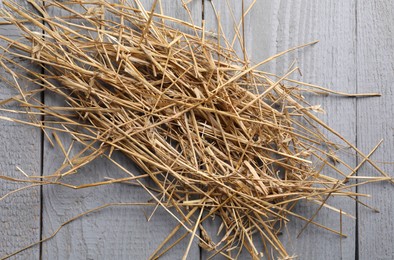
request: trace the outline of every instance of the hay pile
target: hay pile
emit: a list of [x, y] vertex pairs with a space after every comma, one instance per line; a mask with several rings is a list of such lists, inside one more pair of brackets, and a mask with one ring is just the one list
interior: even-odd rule
[[[292, 210], [298, 201], [308, 199], [324, 205], [329, 195], [346, 196], [354, 200], [356, 195], [350, 188], [360, 184], [346, 184], [363, 162], [369, 162], [385, 176], [367, 179], [367, 182], [391, 179], [363, 154], [315, 116], [320, 107], [308, 105], [299, 87], [285, 85], [284, 81], [297, 67], [282, 77], [274, 77], [269, 73], [257, 69], [258, 65], [262, 65], [291, 50], [278, 54], [254, 66], [248, 66], [233, 50], [223, 45], [224, 35], [209, 33], [199, 26], [144, 9], [140, 1], [114, 3], [103, 1], [85, 3], [75, 0], [66, 2], [44, 1], [46, 9], [31, 0], [30, 4], [36, 9], [33, 13], [10, 1], [4, 1], [3, 18], [17, 26], [29, 43], [27, 44], [1, 36], [10, 46], [3, 48], [0, 64], [5, 70], [13, 75], [16, 81], [7, 83], [20, 90], [20, 94], [1, 103], [18, 102], [29, 113], [31, 121], [26, 123], [42, 128], [50, 140], [48, 132], [56, 131], [68, 134], [86, 148], [66, 162], [51, 176], [23, 181], [39, 184], [55, 184], [78, 188], [83, 188], [120, 182], [132, 181], [144, 187], [154, 198], [155, 203], [167, 209], [186, 230], [184, 238], [189, 234], [198, 239], [202, 248], [227, 257], [236, 257], [243, 247], [255, 258], [260, 257], [252, 236], [257, 234], [267, 248], [272, 247], [282, 259], [290, 257], [277, 237], [284, 223], [289, 222], [289, 216], [303, 219], [308, 224], [314, 224], [336, 233], [340, 233], [297, 214]], [[101, 156], [111, 158], [113, 151], [121, 151], [145, 172], [142, 176], [125, 170], [129, 176], [76, 187], [62, 182], [62, 177], [76, 173], [79, 168]], [[321, 129], [326, 129], [340, 138], [363, 158], [362, 163], [354, 169], [331, 153], [339, 147], [322, 134]], [[215, 244], [204, 227], [203, 222], [215, 215], [222, 219], [222, 240]], [[40, 96], [43, 91], [54, 93], [66, 101], [67, 106], [49, 106], [41, 102]], [[23, 67], [12, 59], [16, 57], [30, 60], [43, 68], [41, 74]], [[17, 84], [18, 80], [27, 80], [41, 87], [37, 90], [25, 90]], [[152, 257], [156, 258], [173, 246], [165, 243], [177, 232], [172, 232]], [[338, 172], [338, 178], [323, 175], [326, 166]], [[141, 180], [149, 177], [155, 184], [154, 188], [146, 187]], [[17, 75], [7, 64], [29, 73]], [[333, 158], [345, 166], [345, 172], [334, 163]], [[58, 16], [50, 16], [49, 9], [57, 9]], [[308, 91], [328, 92], [323, 89], [309, 89]], [[34, 25], [36, 29], [32, 31], [27, 24]], [[174, 208], [178, 214], [171, 213]], [[2, 117], [7, 120], [18, 120]]]

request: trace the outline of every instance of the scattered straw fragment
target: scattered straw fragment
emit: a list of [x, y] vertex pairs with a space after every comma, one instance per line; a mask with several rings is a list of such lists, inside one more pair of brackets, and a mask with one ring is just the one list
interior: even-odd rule
[[[84, 2], [75, 0], [65, 2], [44, 0], [45, 8], [33, 1], [28, 2], [36, 9], [34, 13], [11, 1], [5, 0], [1, 14], [7, 22], [16, 26], [30, 44], [14, 40], [0, 35], [0, 39], [9, 43], [9, 47], [2, 47], [0, 66], [13, 75], [15, 82], [5, 81], [19, 91], [19, 95], [0, 102], [1, 106], [15, 101], [25, 109], [31, 118], [29, 122], [2, 116], [1, 119], [37, 126], [52, 135], [65, 157], [63, 164], [50, 176], [26, 176], [24, 180], [1, 176], [5, 180], [25, 182], [31, 186], [54, 184], [77, 189], [122, 182], [140, 185], [152, 196], [154, 203], [143, 204], [164, 207], [179, 223], [150, 258], [156, 259], [174, 246], [167, 243], [178, 232], [186, 230], [177, 243], [191, 234], [184, 257], [186, 258], [193, 239], [198, 238], [201, 248], [229, 258], [236, 258], [242, 249], [246, 249], [254, 260], [262, 256], [252, 236], [259, 234], [269, 257], [269, 247], [274, 249], [280, 258], [291, 258], [277, 236], [292, 216], [306, 221], [305, 227], [312, 224], [342, 236], [342, 216], [352, 216], [325, 203], [330, 196], [342, 196], [354, 199], [357, 194], [350, 189], [361, 184], [392, 179], [368, 158], [378, 148], [365, 155], [313, 114], [322, 110], [319, 106], [309, 106], [300, 93], [304, 91], [335, 93], [321, 87], [296, 81], [289, 78], [296, 68], [281, 76], [258, 70], [259, 66], [293, 50], [310, 45], [314, 42], [279, 53], [253, 66], [248, 65], [246, 51], [241, 59], [229, 45], [222, 46], [221, 42], [229, 43], [220, 30], [216, 36], [193, 24], [153, 12], [159, 0], [147, 11], [139, 0], [116, 3], [105, 1]], [[62, 177], [77, 173], [78, 169], [103, 155], [128, 175], [120, 179], [109, 178], [99, 182], [75, 186], [62, 182]], [[308, 200], [341, 214], [341, 224], [339, 232], [313, 221], [318, 211], [309, 219], [296, 213], [293, 206], [301, 200]], [[341, 147], [328, 139], [319, 129], [325, 129], [338, 137], [345, 146], [350, 146], [362, 159], [361, 164], [353, 168], [331, 153]], [[216, 245], [202, 224], [215, 215], [221, 218], [222, 239]], [[113, 151], [121, 151], [146, 173], [141, 175], [132, 173], [111, 158]], [[66, 133], [85, 148], [74, 156], [69, 155], [73, 145], [65, 148], [57, 135]], [[49, 106], [40, 102], [39, 96], [44, 90], [64, 99], [66, 106]], [[368, 162], [384, 177], [360, 177], [353, 175], [361, 165]], [[31, 71], [14, 61], [15, 57], [29, 60], [42, 67], [43, 73]], [[17, 80], [33, 82], [42, 89], [31, 91], [22, 90]], [[311, 91], [285, 85], [285, 81], [307, 86]], [[156, 187], [146, 187], [142, 180], [149, 177]], [[325, 175], [327, 168], [336, 171], [337, 177]], [[59, 16], [51, 16], [47, 8], [57, 9]], [[112, 205], [105, 205], [82, 214], [79, 217]], [[52, 237], [74, 217], [64, 224], [42, 243]], [[350, 179], [358, 179], [359, 183], [345, 184]], [[37, 31], [31, 30], [26, 24], [36, 25]], [[11, 65], [23, 73], [12, 71]], [[342, 163], [344, 169], [331, 161]], [[238, 30], [237, 35], [243, 38]]]

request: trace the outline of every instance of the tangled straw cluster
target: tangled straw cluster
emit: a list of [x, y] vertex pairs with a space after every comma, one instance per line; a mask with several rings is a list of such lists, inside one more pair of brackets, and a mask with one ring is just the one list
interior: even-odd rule
[[[181, 238], [185, 238], [190, 233], [198, 239], [202, 248], [230, 258], [236, 257], [243, 247], [255, 258], [259, 258], [259, 251], [254, 244], [252, 236], [258, 234], [266, 247], [272, 247], [282, 259], [289, 256], [277, 236], [283, 225], [289, 220], [288, 216], [296, 217], [342, 235], [338, 232], [297, 214], [292, 210], [298, 201], [308, 199], [319, 203], [322, 207], [330, 195], [346, 196], [354, 200], [356, 195], [350, 188], [360, 184], [346, 184], [362, 163], [369, 162], [385, 176], [370, 179], [366, 182], [391, 179], [364, 155], [313, 114], [319, 107], [309, 106], [302, 95], [302, 91], [330, 91], [317, 87], [306, 90], [284, 84], [296, 67], [280, 78], [256, 68], [291, 50], [276, 55], [254, 66], [247, 65], [226, 42], [225, 36], [220, 31], [216, 34], [190, 23], [146, 10], [138, 0], [116, 3], [104, 1], [83, 2], [71, 0], [67, 2], [45, 1], [45, 8], [29, 0], [35, 11], [28, 10], [10, 1], [2, 1], [7, 8], [2, 10], [2, 16], [20, 29], [28, 43], [21, 43], [0, 35], [10, 46], [3, 49], [0, 65], [16, 79], [34, 82], [40, 89], [22, 90], [16, 82], [6, 82], [20, 90], [20, 94], [1, 103], [19, 102], [30, 116], [31, 121], [26, 123], [41, 127], [51, 141], [48, 132], [62, 132], [70, 135], [85, 148], [67, 161], [53, 175], [25, 181], [40, 184], [54, 184], [80, 188], [131, 181], [145, 188], [152, 196], [156, 204], [165, 207], [180, 223], [151, 257], [156, 259], [174, 245], [165, 245], [182, 225], [187, 231]], [[122, 168], [129, 176], [75, 187], [62, 181], [62, 177], [76, 173], [78, 169], [95, 159], [104, 156], [110, 159], [113, 151], [121, 151], [146, 173], [139, 175]], [[318, 130], [323, 128], [336, 135], [365, 159], [354, 169], [331, 153], [339, 147]], [[202, 224], [215, 214], [222, 219], [223, 238], [215, 244]], [[66, 106], [42, 104], [39, 97], [44, 90], [53, 93], [67, 102]], [[14, 61], [13, 57], [30, 60], [43, 68], [42, 72], [31, 71]], [[326, 176], [323, 169], [328, 167], [337, 172], [338, 178]], [[146, 177], [154, 181], [155, 187], [147, 187], [140, 181]], [[13, 72], [7, 64], [11, 64], [29, 75]], [[332, 158], [344, 165], [347, 172], [339, 169]], [[171, 213], [170, 208], [176, 209], [177, 214]]]

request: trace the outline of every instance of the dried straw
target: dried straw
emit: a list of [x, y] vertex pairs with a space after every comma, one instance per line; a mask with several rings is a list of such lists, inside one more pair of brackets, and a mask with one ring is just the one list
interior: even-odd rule
[[[225, 35], [209, 33], [197, 25], [146, 10], [139, 0], [116, 3], [104, 1], [76, 1], [61, 2], [44, 0], [45, 8], [33, 1], [28, 1], [36, 10], [31, 11], [11, 1], [3, 1], [2, 17], [8, 22], [17, 26], [28, 43], [1, 36], [10, 46], [2, 47], [1, 66], [14, 77], [15, 82], [7, 81], [8, 85], [16, 87], [20, 91], [19, 95], [3, 101], [2, 105], [16, 101], [29, 114], [30, 122], [6, 117], [2, 119], [41, 127], [52, 143], [59, 145], [66, 158], [64, 164], [49, 177], [18, 179], [2, 176], [3, 179], [30, 183], [28, 187], [35, 185], [56, 184], [78, 189], [120, 182], [132, 182], [141, 186], [154, 198], [154, 203], [144, 203], [163, 207], [180, 223], [150, 257], [156, 259], [174, 246], [168, 242], [182, 227], [187, 231], [177, 242], [192, 234], [185, 255], [186, 259], [193, 238], [197, 238], [202, 248], [229, 258], [236, 258], [244, 247], [254, 259], [261, 257], [253, 238], [257, 234], [263, 243], [269, 258], [268, 247], [273, 248], [281, 259], [290, 257], [278, 238], [281, 229], [291, 216], [305, 220], [307, 225], [313, 224], [343, 236], [342, 230], [336, 231], [313, 221], [317, 212], [309, 219], [296, 213], [293, 207], [301, 200], [309, 200], [334, 210], [346, 216], [342, 211], [325, 204], [329, 196], [344, 196], [354, 200], [357, 195], [351, 188], [366, 183], [392, 179], [368, 158], [372, 153], [365, 155], [313, 114], [321, 110], [319, 106], [309, 106], [302, 92], [329, 93], [333, 91], [289, 79], [295, 68], [282, 77], [258, 70], [258, 67], [288, 52], [312, 43], [282, 52], [251, 67], [227, 45]], [[127, 173], [127, 177], [77, 186], [62, 182], [62, 177], [73, 174], [93, 160], [104, 155]], [[51, 140], [49, 132], [65, 133], [84, 146], [83, 150], [71, 158], [57, 135]], [[357, 167], [353, 168], [331, 152], [347, 145], [364, 159]], [[141, 175], [129, 171], [111, 159], [112, 151], [121, 151], [146, 173]], [[222, 239], [216, 244], [204, 227], [204, 222], [214, 216], [222, 218]], [[367, 161], [384, 176], [370, 177], [357, 183], [346, 183], [350, 179], [361, 178], [353, 175]], [[66, 105], [49, 106], [40, 101], [42, 91], [53, 93], [65, 101]], [[43, 68], [42, 73], [30, 70], [14, 61], [15, 57], [29, 60]], [[20, 88], [17, 82], [22, 80], [34, 83], [41, 89], [29, 90]], [[337, 145], [323, 134], [323, 130], [339, 137], [343, 145]], [[147, 187], [142, 181], [145, 177], [155, 182], [155, 187]], [[285, 81], [301, 84], [307, 88], [285, 85]], [[325, 175], [328, 167], [337, 177]], [[49, 9], [56, 10], [57, 16], [51, 16]], [[106, 205], [79, 216], [110, 205]], [[335, 162], [341, 163], [342, 169]]]

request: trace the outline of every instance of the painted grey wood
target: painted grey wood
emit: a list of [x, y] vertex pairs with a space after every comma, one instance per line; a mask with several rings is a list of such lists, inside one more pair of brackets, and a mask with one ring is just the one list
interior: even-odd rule
[[[383, 138], [384, 142], [372, 157], [375, 161], [390, 162], [392, 164], [378, 164], [385, 171], [392, 176], [394, 171], [394, 77], [394, 2], [389, 0], [381, 1], [372, 1], [360, 0], [357, 4], [357, 83], [359, 92], [377, 91], [381, 93], [383, 97], [358, 100], [357, 107], [358, 116], [357, 129], [357, 141], [361, 150], [367, 153]], [[359, 192], [371, 194], [372, 198], [362, 200], [379, 209], [381, 213], [375, 213], [361, 206], [358, 206], [359, 226], [359, 260], [376, 259], [394, 259], [394, 185], [387, 183], [378, 183], [365, 186], [359, 188]], [[359, 175], [374, 176], [380, 175], [370, 165], [366, 165], [359, 171]]]
[[[216, 0], [212, 1], [205, 1], [204, 6], [204, 15], [206, 31], [212, 33], [220, 34], [220, 29], [226, 38], [220, 38], [220, 42], [223, 47], [231, 47], [235, 49], [240, 58], [244, 58], [243, 47], [244, 42], [242, 38], [243, 37], [242, 28], [238, 26], [242, 16], [242, 1], [229, 1]], [[211, 237], [212, 240], [216, 243], [221, 240], [226, 230], [223, 230], [217, 237], [217, 235], [221, 222], [220, 217], [216, 216], [207, 220], [203, 225], [205, 229]], [[251, 44], [250, 40], [251, 35], [249, 30], [251, 26], [251, 15], [245, 17], [245, 40], [247, 54], [251, 54]], [[226, 259], [225, 257], [215, 252], [202, 251], [202, 259], [206, 259], [210, 257], [214, 254], [216, 254], [215, 259]], [[251, 257], [245, 248], [239, 253], [239, 259], [248, 259]], [[247, 8], [252, 1], [250, 0], [246, 0], [243, 7]], [[235, 250], [231, 253], [231, 257], [236, 257], [239, 251]], [[218, 24], [217, 17], [218, 16], [220, 20], [220, 24]], [[219, 249], [224, 245], [222, 244], [217, 248]], [[216, 39], [212, 38], [210, 39], [214, 40]]]
[[[295, 74], [293, 78], [300, 79], [306, 82], [318, 84], [331, 89], [345, 92], [356, 93], [356, 23], [355, 18], [356, 10], [355, 1], [257, 1], [252, 11], [245, 19], [245, 40], [250, 60], [255, 63], [284, 50], [315, 40], [321, 40], [317, 45], [294, 52], [266, 65], [262, 69], [282, 75], [284, 75], [295, 58], [303, 73], [303, 78]], [[290, 217], [291, 221], [281, 238], [289, 253], [296, 255], [301, 259], [355, 259], [355, 235], [356, 221], [347, 218], [343, 219], [343, 232], [349, 236], [342, 240], [343, 253], [340, 252], [340, 237], [311, 225], [306, 229], [299, 239], [294, 238], [306, 222]], [[313, 104], [321, 104], [327, 113], [319, 116], [326, 122], [354, 144], [356, 140], [356, 100], [332, 96], [328, 97], [322, 97], [307, 95], [308, 100]], [[233, 22], [228, 10], [228, 2], [239, 22], [241, 15], [241, 1], [217, 1], [212, 1], [221, 14], [222, 22], [226, 33], [232, 34], [232, 27], [228, 24]], [[339, 215], [324, 208], [314, 220], [339, 231]], [[346, 201], [335, 199], [328, 202], [355, 216], [355, 201]], [[306, 203], [301, 203], [297, 208], [297, 213], [310, 217], [318, 207]], [[210, 26], [215, 32], [217, 26], [212, 17], [212, 10], [210, 10], [210, 1], [205, 1], [205, 18]], [[355, 159], [345, 154], [341, 154], [350, 165], [355, 165]], [[244, 1], [246, 8], [251, 1]]]
[[[270, 50], [272, 54], [291, 47], [316, 40], [321, 41], [314, 46], [294, 52], [275, 62], [272, 69], [278, 73], [283, 74], [291, 62], [296, 58], [304, 76], [299, 78], [303, 81], [320, 85], [333, 90], [352, 93], [356, 93], [356, 56], [355, 52], [356, 38], [356, 25], [355, 16], [356, 10], [355, 1], [278, 1], [269, 13], [273, 22], [273, 27]], [[288, 236], [284, 230], [283, 243], [292, 254], [298, 255], [300, 259], [355, 259], [356, 221], [343, 217], [343, 232], [349, 237], [341, 240], [339, 236], [311, 225], [304, 231], [300, 238], [296, 240], [296, 236], [306, 222], [296, 219], [287, 225]], [[352, 143], [356, 142], [356, 99], [331, 96], [323, 97], [311, 95], [307, 97], [311, 104], [321, 104], [326, 113], [318, 116], [339, 132]], [[314, 220], [337, 231], [340, 227], [340, 219], [339, 214], [323, 208]], [[355, 201], [334, 198], [327, 203], [355, 216]], [[311, 217], [317, 208], [305, 203], [300, 203], [296, 210], [302, 215]], [[338, 153], [350, 165], [354, 167], [356, 163], [355, 158], [344, 153]], [[339, 177], [330, 170], [326, 169], [325, 174]], [[257, 37], [253, 39], [253, 43], [259, 42], [259, 34], [255, 33]], [[330, 135], [333, 140], [339, 140]], [[256, 45], [255, 50], [261, 49]]]
[[[0, 201], [0, 258], [12, 253], [20, 248], [39, 240], [40, 234], [40, 187], [34, 187], [14, 193]], [[16, 168], [19, 167], [26, 173], [30, 175], [40, 175], [41, 147], [41, 135], [39, 129], [16, 123], [0, 120], [0, 175], [10, 176], [16, 178], [24, 179], [26, 177]], [[27, 185], [19, 183], [14, 183], [0, 179], [0, 198], [9, 192]], [[14, 26], [10, 25], [0, 26], [0, 34], [18, 40], [21, 36]], [[16, 89], [11, 89], [8, 84], [0, 79], [0, 100], [6, 99], [13, 95], [17, 94]], [[35, 247], [20, 254], [12, 259], [39, 259], [39, 247]], [[0, 111], [0, 116], [11, 116], [20, 120], [27, 120], [26, 116], [22, 114], [11, 114], [6, 112]], [[32, 70], [38, 70], [30, 62], [17, 59], [14, 60]], [[16, 104], [6, 104], [1, 108], [21, 110]], [[20, 85], [24, 88], [28, 88], [32, 89], [32, 84], [21, 80]], [[12, 81], [12, 77], [1, 69], [0, 73], [2, 77]], [[27, 74], [13, 65], [6, 63], [13, 69], [18, 72], [25, 75]], [[30, 7], [22, 1], [16, 1], [28, 9]], [[6, 46], [5, 41], [0, 41], [1, 46]]]
[[[257, 1], [254, 9], [246, 21], [246, 37], [248, 52], [252, 60], [256, 62], [287, 48], [316, 39], [320, 40], [319, 44], [296, 52], [268, 65], [263, 68], [281, 74], [296, 57], [304, 75], [302, 79], [308, 82], [320, 84], [335, 90], [351, 92], [366, 92], [379, 91], [384, 95], [379, 98], [357, 99], [334, 97], [308, 97], [314, 104], [322, 104], [328, 114], [320, 116], [351, 141], [357, 144], [366, 154], [383, 137], [385, 142], [372, 158], [378, 161], [393, 162], [393, 132], [393, 32], [393, 3], [389, 1], [321, 1], [283, 1]], [[43, 244], [42, 259], [146, 259], [176, 223], [164, 212], [158, 212], [149, 224], [144, 219], [144, 212], [151, 212], [147, 207], [112, 207], [79, 219], [62, 229], [55, 238]], [[362, 200], [378, 208], [382, 212], [378, 214], [358, 205], [358, 253], [356, 249], [356, 222], [343, 218], [344, 231], [349, 237], [342, 240], [343, 251], [341, 255], [338, 236], [311, 226], [305, 231], [300, 239], [290, 238], [285, 233], [282, 239], [289, 251], [298, 255], [300, 259], [341, 259], [353, 259], [358, 255], [360, 259], [393, 259], [393, 186], [389, 184], [373, 184], [359, 188], [359, 192], [372, 194], [372, 198]], [[105, 203], [139, 201], [148, 199], [144, 192], [135, 187], [120, 184], [111, 186], [77, 191], [59, 187], [45, 187], [43, 197], [43, 236], [47, 236], [62, 223], [77, 214]], [[0, 202], [0, 257], [39, 239], [40, 229], [40, 197], [39, 188], [33, 188], [15, 194]], [[14, 169], [18, 165], [27, 173], [40, 174], [40, 134], [38, 130], [0, 120], [0, 171], [11, 176], [24, 177]], [[102, 161], [98, 160], [79, 172], [80, 176], [70, 177], [70, 182], [89, 182], [102, 179], [107, 176], [121, 176], [121, 172]], [[53, 148], [45, 141], [44, 174], [50, 174], [63, 160], [59, 147]], [[324, 209], [319, 214], [316, 220], [338, 230], [340, 217]], [[165, 0], [163, 6], [167, 14], [183, 18], [188, 17], [182, 12], [181, 4], [177, 1]], [[39, 246], [19, 254], [15, 259], [39, 259]], [[355, 215], [355, 205], [352, 201], [340, 202], [331, 203], [339, 206], [345, 211]], [[209, 10], [210, 1], [205, 1], [205, 16], [207, 27], [216, 29]], [[295, 220], [288, 224], [289, 234], [295, 234], [304, 226], [302, 221]], [[0, 180], [1, 195], [21, 186]], [[215, 0], [215, 4], [221, 11], [222, 21], [229, 21], [231, 17], [224, 15], [225, 1]], [[185, 248], [185, 244], [171, 251], [167, 258], [180, 258]], [[193, 16], [198, 17], [201, 12], [200, 1], [195, 0], [191, 2]], [[376, 170], [366, 165], [360, 170], [359, 175], [377, 175]], [[0, 98], [9, 97], [13, 92], [1, 82]], [[240, 1], [228, 0], [234, 9], [236, 16], [240, 17]], [[304, 205], [300, 205], [297, 212], [311, 215], [313, 212]], [[0, 34], [15, 35], [14, 31], [7, 27], [1, 26]], [[393, 164], [378, 164], [392, 176]], [[194, 246], [189, 259], [198, 259], [199, 249]], [[123, 164], [133, 168], [122, 155], [116, 155]], [[232, 24], [224, 22], [225, 31], [231, 34]], [[209, 232], [216, 232], [217, 222], [207, 227]], [[348, 162], [355, 166], [355, 161], [348, 157]], [[47, 96], [47, 103], [56, 101]], [[70, 141], [62, 137], [65, 146]]]
[[[81, 218], [66, 226], [51, 240], [43, 244], [42, 259], [147, 259], [178, 223], [166, 212], [162, 209], [158, 209], [151, 221], [147, 222], [145, 215], [149, 216], [154, 208], [150, 207], [129, 207], [108, 208]], [[87, 210], [112, 202], [147, 202], [151, 197], [140, 188], [123, 184], [115, 184], [115, 185], [92, 188], [84, 190], [70, 190], [66, 188], [53, 186], [43, 188], [43, 237], [48, 236], [64, 222], [73, 217]], [[81, 169], [77, 174], [64, 180], [78, 184], [104, 180], [105, 177], [114, 177], [127, 176], [105, 159], [101, 158]], [[54, 148], [45, 140], [44, 147], [44, 175], [52, 174], [62, 162], [64, 158], [58, 146]], [[172, 1], [167, 0], [162, 1], [164, 13], [185, 20], [189, 20], [188, 15], [184, 10], [180, 1]], [[189, 241], [189, 236], [162, 258], [167, 259], [173, 259], [183, 255]], [[195, 1], [187, 6], [191, 9], [194, 21], [197, 25], [201, 20], [201, 2]], [[128, 159], [119, 154], [115, 154], [114, 158], [129, 170], [135, 173], [139, 172]], [[189, 259], [199, 259], [199, 247], [195, 241], [189, 253]], [[45, 100], [46, 104], [59, 104], [61, 100], [46, 94]], [[64, 146], [68, 147], [71, 139], [61, 136]], [[153, 1], [142, 1], [145, 5], [146, 9], [150, 10]], [[54, 10], [51, 15], [59, 15]]]

